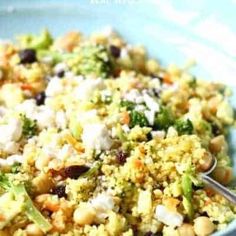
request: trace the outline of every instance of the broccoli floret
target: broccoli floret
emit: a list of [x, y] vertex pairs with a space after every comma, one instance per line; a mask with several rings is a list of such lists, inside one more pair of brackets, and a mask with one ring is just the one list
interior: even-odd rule
[[188, 119], [187, 120], [179, 119], [175, 122], [175, 125], [174, 125], [176, 129], [177, 130], [179, 135], [188, 134], [189, 134], [189, 135], [193, 133], [193, 128], [194, 130], [192, 122]]
[[130, 101], [123, 100], [120, 102], [120, 106], [122, 107], [126, 107], [127, 110], [133, 110], [135, 107], [135, 103], [134, 103]]
[[160, 112], [156, 115], [154, 123], [154, 128], [158, 129], [159, 130], [167, 130], [169, 127], [173, 125], [175, 120], [171, 112], [168, 108], [161, 107]]
[[24, 137], [29, 138], [34, 136], [35, 135], [36, 135], [38, 128], [37, 129], [37, 124], [35, 120], [32, 120], [26, 117], [25, 115], [21, 114], [21, 118], [23, 123], [23, 129], [22, 134], [23, 132]]
[[106, 48], [100, 45], [88, 45], [81, 47], [78, 52], [79, 62], [77, 66], [78, 72], [83, 75], [94, 75], [98, 77], [107, 78], [111, 72], [111, 63], [108, 52]]
[[137, 125], [141, 127], [149, 126], [147, 125], [149, 124], [147, 119], [143, 113], [141, 112], [137, 112], [139, 111], [132, 110], [130, 114], [130, 125], [129, 123], [130, 128], [132, 128]]
[[31, 48], [37, 50], [44, 49], [48, 49], [53, 42], [53, 39], [50, 33], [46, 30], [43, 30], [40, 35], [32, 35], [30, 34], [24, 35], [20, 37], [19, 38], [20, 43], [23, 48]]
[[31, 220], [45, 233], [51, 229], [52, 227], [51, 225], [38, 210], [34, 205], [31, 199], [26, 190], [25, 185], [21, 183], [17, 184], [10, 180], [8, 175], [4, 174], [0, 172], [0, 187], [4, 189], [8, 192], [12, 192], [14, 195], [16, 200], [19, 199], [19, 200], [24, 199], [23, 208], [22, 210], [26, 213], [27, 217]]

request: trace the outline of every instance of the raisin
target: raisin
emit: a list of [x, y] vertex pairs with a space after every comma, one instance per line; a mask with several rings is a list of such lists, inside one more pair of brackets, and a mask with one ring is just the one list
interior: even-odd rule
[[66, 71], [62, 70], [58, 72], [57, 71], [57, 75], [56, 73], [57, 77], [61, 78], [64, 77], [65, 73], [65, 72]]
[[51, 192], [56, 195], [60, 198], [64, 197], [65, 199], [67, 196], [66, 192], [65, 189], [66, 191], [66, 186], [64, 185], [60, 185], [56, 186], [55, 188], [53, 188]]
[[90, 168], [86, 166], [74, 165], [73, 166], [69, 166], [65, 168], [64, 173], [65, 173], [65, 177], [73, 179], [76, 179], [80, 177], [83, 173], [87, 172]]
[[38, 105], [39, 107], [39, 105], [43, 105], [45, 101], [46, 96], [45, 93], [45, 92], [40, 92], [42, 93], [37, 94], [35, 98], [37, 106]]
[[110, 46], [110, 51], [113, 57], [118, 58], [120, 57], [120, 48], [113, 45]]
[[21, 50], [19, 53], [20, 61], [21, 64], [32, 63], [37, 61], [36, 52], [34, 49], [23, 49], [25, 50]]
[[116, 157], [117, 162], [122, 165], [126, 162], [127, 157], [127, 153], [124, 152], [120, 150], [120, 151], [117, 152]]

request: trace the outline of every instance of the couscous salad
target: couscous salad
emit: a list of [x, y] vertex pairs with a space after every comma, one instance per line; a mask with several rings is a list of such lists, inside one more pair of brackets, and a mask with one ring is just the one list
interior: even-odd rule
[[218, 165], [212, 174], [213, 178], [228, 187], [233, 177], [226, 138], [229, 127], [235, 123], [233, 109], [229, 103], [230, 90], [224, 85], [199, 80], [189, 73], [187, 68], [179, 68], [173, 65], [164, 68], [155, 60], [148, 57], [144, 47], [127, 44], [118, 34], [110, 30], [92, 34], [88, 37], [78, 32], [72, 32], [54, 39], [46, 29], [39, 35], [27, 35], [19, 36], [16, 42], [0, 42], [0, 235], [29, 236], [55, 235], [80, 236], [153, 236], [157, 235], [172, 236], [206, 236], [225, 227], [236, 217], [236, 207], [203, 183], [198, 174], [210, 168], [215, 157]]

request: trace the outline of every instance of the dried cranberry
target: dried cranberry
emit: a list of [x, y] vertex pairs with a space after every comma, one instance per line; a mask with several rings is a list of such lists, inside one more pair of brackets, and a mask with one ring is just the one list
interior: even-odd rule
[[163, 234], [159, 233], [154, 233], [150, 231], [148, 232], [147, 232], [143, 235], [146, 236], [159, 236]]
[[121, 52], [119, 47], [117, 47], [113, 45], [110, 46], [110, 51], [113, 57], [118, 58], [120, 57], [120, 52]]
[[65, 171], [65, 177], [73, 179], [76, 179], [80, 177], [83, 173], [87, 172], [90, 168], [86, 166], [74, 165], [72, 166], [70, 166], [66, 167], [64, 173]]
[[126, 153], [121, 150], [117, 152], [116, 157], [117, 162], [122, 165], [126, 162], [127, 157], [127, 153]]
[[37, 106], [38, 105], [43, 105], [45, 101], [46, 96], [45, 93], [46, 92], [42, 92], [38, 94], [37, 94], [35, 98]]
[[20, 61], [21, 64], [32, 63], [36, 61], [37, 61], [36, 52], [34, 49], [23, 49], [25, 50], [21, 50], [19, 53]]
[[66, 190], [66, 186], [64, 185], [60, 185], [56, 186], [55, 188], [53, 188], [51, 192], [56, 195], [60, 198], [65, 197], [66, 199], [67, 196], [65, 190]]

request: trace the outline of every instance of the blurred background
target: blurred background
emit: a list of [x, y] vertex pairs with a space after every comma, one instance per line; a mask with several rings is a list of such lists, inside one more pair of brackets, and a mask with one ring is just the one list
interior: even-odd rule
[[236, 73], [236, 0], [194, 0], [192, 1], [182, 0], [76, 0], [64, 1], [66, 0], [40, 0], [36, 1], [24, 0], [0, 0], [0, 38], [12, 38], [18, 34], [33, 32], [38, 33], [41, 29], [46, 27], [55, 35], [61, 34], [71, 30], [78, 30], [88, 33], [99, 30], [105, 30], [110, 26], [117, 30], [131, 43], [144, 44], [148, 48], [151, 55], [160, 59], [164, 63], [175, 63], [181, 65], [185, 63], [187, 59], [195, 59], [198, 65], [193, 72], [200, 76], [216, 80], [220, 80], [231, 85], [236, 85], [236, 81], [235, 77]]

